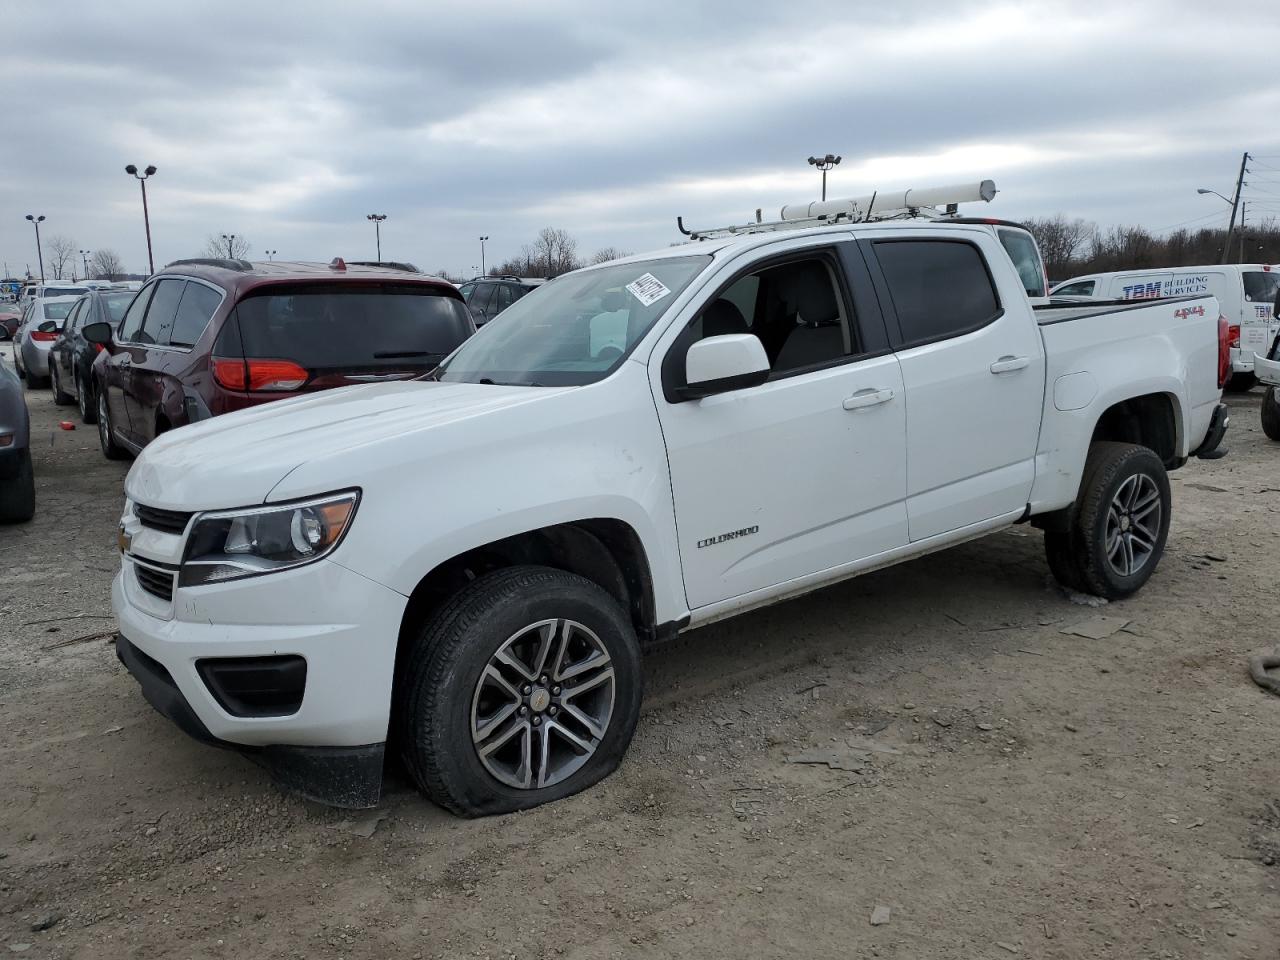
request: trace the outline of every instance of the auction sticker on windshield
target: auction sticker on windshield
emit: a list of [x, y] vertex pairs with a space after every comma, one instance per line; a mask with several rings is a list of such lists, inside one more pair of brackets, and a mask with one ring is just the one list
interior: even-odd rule
[[650, 273], [646, 273], [625, 287], [645, 308], [649, 306], [666, 296], [671, 292], [660, 280]]

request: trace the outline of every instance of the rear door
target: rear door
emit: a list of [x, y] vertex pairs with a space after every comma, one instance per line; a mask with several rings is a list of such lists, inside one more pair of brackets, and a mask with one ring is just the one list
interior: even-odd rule
[[1042, 410], [1045, 368], [1043, 346], [1022, 285], [989, 234], [969, 232], [964, 235], [902, 237], [891, 235], [860, 241], [869, 261], [874, 263], [903, 380], [906, 399], [907, 506], [910, 540], [914, 542], [1022, 511], [1029, 500]]
[[1277, 294], [1280, 290], [1280, 272], [1266, 268], [1240, 271], [1243, 290], [1243, 306], [1241, 322], [1241, 358], [1250, 362], [1255, 354], [1265, 357], [1280, 328], [1280, 320], [1276, 316]]

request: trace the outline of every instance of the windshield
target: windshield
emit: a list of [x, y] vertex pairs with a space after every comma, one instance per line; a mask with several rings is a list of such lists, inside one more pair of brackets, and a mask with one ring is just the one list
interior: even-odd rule
[[472, 325], [462, 302], [423, 284], [346, 285], [321, 284], [262, 288], [262, 293], [245, 298], [236, 309], [244, 357], [251, 358], [286, 358], [312, 370], [338, 370], [356, 368], [429, 369], [471, 335]]
[[66, 301], [68, 302], [50, 303], [44, 303], [42, 307], [44, 318], [59, 320], [65, 319], [70, 311], [75, 305], [75, 301]]
[[116, 324], [122, 319], [127, 308], [133, 299], [133, 293], [112, 293], [103, 297], [112, 323]]
[[1280, 273], [1255, 271], [1243, 273], [1243, 281], [1246, 301], [1257, 302], [1274, 303], [1280, 281]]
[[531, 291], [489, 322], [436, 372], [441, 381], [538, 386], [584, 385], [599, 381], [614, 371], [685, 287], [711, 261], [707, 254], [605, 266], [564, 275]]
[[89, 292], [88, 288], [80, 287], [46, 287], [41, 296], [48, 297], [71, 296], [77, 296], [85, 294]]

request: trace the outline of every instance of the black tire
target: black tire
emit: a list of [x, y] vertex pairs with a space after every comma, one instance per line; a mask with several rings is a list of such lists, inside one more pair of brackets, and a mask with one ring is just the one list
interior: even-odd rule
[[53, 392], [55, 405], [62, 406], [70, 405], [75, 403], [75, 397], [65, 392], [61, 388], [61, 384], [56, 360], [51, 360], [50, 365], [50, 379], [51, 387]]
[[1245, 372], [1243, 373], [1235, 373], [1230, 376], [1225, 387], [1225, 392], [1239, 393], [1248, 392], [1258, 383], [1256, 374], [1252, 372]]
[[1046, 556], [1052, 575], [1062, 586], [1077, 593], [1086, 592], [1085, 580], [1077, 562], [1077, 551], [1070, 531], [1047, 530], [1044, 534], [1044, 541]]
[[98, 400], [98, 432], [101, 448], [105, 457], [110, 460], [121, 460], [126, 458], [127, 452], [115, 442], [112, 432], [109, 409], [106, 403], [105, 391], [99, 390], [94, 393]]
[[[1096, 442], [1091, 446], [1086, 462], [1079, 494], [1073, 507], [1070, 538], [1083, 592], [1114, 600], [1129, 596], [1144, 585], [1157, 567], [1167, 539], [1171, 510], [1170, 486], [1164, 464], [1151, 449], [1138, 445], [1114, 442]], [[1160, 515], [1149, 553], [1141, 564], [1127, 575], [1116, 569], [1108, 558], [1107, 543], [1107, 528], [1113, 500], [1126, 482], [1135, 477], [1146, 479], [1158, 495]]]
[[97, 424], [97, 416], [96, 397], [94, 392], [76, 375], [76, 398], [82, 422], [87, 425]]
[[1263, 397], [1261, 407], [1261, 423], [1264, 434], [1271, 440], [1280, 442], [1280, 393], [1275, 386], [1269, 386]]
[[18, 469], [14, 478], [0, 483], [0, 522], [5, 523], [25, 522], [32, 519], [35, 509], [35, 492], [33, 468], [29, 447], [20, 452]]
[[[597, 783], [616, 769], [632, 738], [639, 713], [642, 690], [642, 670], [638, 643], [628, 615], [604, 589], [582, 577], [547, 567], [523, 566], [491, 572], [467, 585], [432, 616], [413, 641], [398, 679], [394, 718], [403, 764], [420, 790], [440, 806], [467, 817], [506, 813], [567, 797]], [[523, 789], [503, 783], [485, 768], [472, 741], [472, 703], [481, 675], [493, 655], [512, 637], [529, 626], [553, 618], [573, 619], [593, 632], [609, 655], [614, 671], [614, 697], [607, 727], [586, 763], [561, 781], [542, 788]]]

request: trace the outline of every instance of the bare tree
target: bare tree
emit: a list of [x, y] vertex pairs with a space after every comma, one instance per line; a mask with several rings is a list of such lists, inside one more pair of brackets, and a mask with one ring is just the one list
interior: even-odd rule
[[545, 277], [549, 279], [575, 269], [579, 266], [576, 255], [577, 242], [566, 230], [544, 226], [532, 245], [531, 258], [545, 270]]
[[122, 261], [116, 253], [109, 249], [100, 248], [93, 253], [90, 259], [90, 271], [96, 279], [102, 279], [114, 281], [124, 278], [126, 272]]
[[1096, 233], [1096, 225], [1082, 219], [1070, 219], [1060, 213], [1052, 217], [1027, 219], [1022, 222], [1036, 239], [1050, 277], [1055, 281], [1071, 275], [1086, 252], [1086, 246]]
[[55, 235], [45, 240], [45, 248], [49, 263], [54, 279], [61, 280], [67, 272], [68, 265], [74, 267], [74, 260], [78, 253], [78, 249], [75, 241], [63, 235]]
[[228, 234], [228, 239], [224, 239], [222, 234], [210, 234], [200, 256], [213, 259], [246, 259], [252, 246], [245, 236]]
[[601, 249], [591, 256], [589, 263], [594, 264], [600, 264], [623, 258], [632, 254], [628, 251], [624, 251], [612, 246]]

